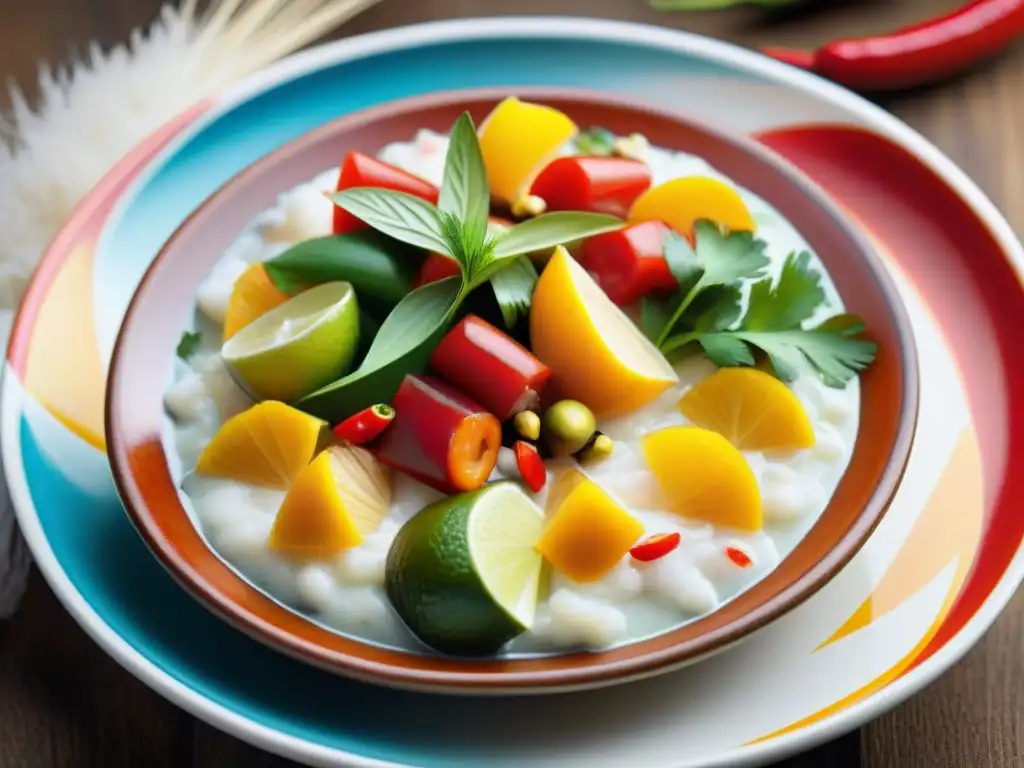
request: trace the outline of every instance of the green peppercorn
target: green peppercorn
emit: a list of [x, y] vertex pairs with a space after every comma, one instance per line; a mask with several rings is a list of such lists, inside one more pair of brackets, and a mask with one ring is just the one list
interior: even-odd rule
[[539, 416], [534, 411], [526, 410], [515, 415], [513, 420], [515, 429], [522, 438], [531, 441], [538, 441], [541, 431], [541, 421]]
[[580, 462], [586, 464], [595, 463], [603, 460], [607, 458], [612, 454], [614, 447], [614, 441], [603, 433], [597, 432], [592, 440], [579, 453], [577, 457]]
[[554, 404], [545, 411], [542, 422], [542, 437], [554, 456], [567, 456], [575, 453], [586, 445], [596, 430], [596, 420], [589, 408], [582, 403], [572, 400], [563, 400]]

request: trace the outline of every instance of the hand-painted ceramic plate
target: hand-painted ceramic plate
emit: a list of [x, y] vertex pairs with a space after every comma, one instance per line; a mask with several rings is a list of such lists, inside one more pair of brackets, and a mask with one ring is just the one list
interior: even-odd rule
[[[45, 576], [73, 615], [113, 657], [173, 701], [227, 731], [271, 750], [317, 765], [518, 766], [592, 765], [731, 766], [765, 763], [852, 729], [920, 689], [958, 659], [992, 623], [1024, 576], [1024, 405], [1024, 303], [1020, 290], [1024, 252], [996, 208], [944, 155], [895, 118], [835, 86], [735, 47], [654, 27], [547, 17], [450, 22], [389, 31], [318, 48], [282, 63], [175, 121], [128, 156], [87, 199], [47, 254], [28, 292], [11, 341], [2, 394], [2, 458], [23, 531]], [[102, 404], [106, 364], [128, 300], [159, 247], [197, 204], [246, 165], [298, 135], [349, 112], [405, 96], [457, 88], [532, 85], [609, 90], [684, 111], [753, 135], [787, 157], [826, 188], [875, 241], [898, 284], [914, 325], [922, 382], [918, 432], [906, 474], [885, 518], [857, 557], [815, 597], [739, 646], [681, 672], [601, 691], [542, 698], [480, 699], [394, 692], [337, 678], [276, 653], [218, 620], [177, 586], [149, 553], [116, 501], [104, 452]]]
[[906, 465], [917, 416], [918, 372], [911, 328], [897, 290], [868, 240], [813, 184], [761, 145], [676, 114], [601, 93], [551, 89], [517, 89], [517, 95], [558, 108], [579, 125], [600, 125], [620, 135], [638, 130], [655, 145], [700, 156], [737, 184], [770, 201], [820, 255], [848, 308], [862, 317], [881, 348], [877, 360], [861, 377], [860, 425], [850, 464], [831, 502], [796, 548], [765, 578], [712, 613], [651, 638], [603, 652], [560, 653], [526, 658], [464, 659], [392, 649], [338, 633], [278, 603], [239, 575], [206, 544], [181, 499], [164, 439], [164, 390], [174, 365], [182, 318], [192, 311], [199, 285], [240, 231], [277, 198], [350, 149], [376, 153], [386, 144], [413, 136], [420, 127], [444, 132], [464, 110], [479, 123], [510, 90], [448, 92], [402, 100], [336, 120], [272, 152], [223, 186], [176, 231], [147, 272], [130, 305], [112, 357], [107, 394], [107, 443], [120, 496], [148, 545], [174, 576], [200, 599], [253, 636], [296, 657], [363, 680], [405, 688], [457, 693], [532, 693], [576, 690], [646, 677], [688, 664], [737, 642], [803, 602], [832, 578], [868, 537], [892, 499]]

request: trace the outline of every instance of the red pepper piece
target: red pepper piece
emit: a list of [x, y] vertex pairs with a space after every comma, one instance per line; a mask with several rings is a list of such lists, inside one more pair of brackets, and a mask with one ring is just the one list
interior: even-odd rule
[[630, 555], [635, 559], [642, 562], [650, 562], [662, 558], [677, 548], [681, 541], [681, 535], [677, 532], [665, 533], [655, 534], [647, 538], [629, 550]]
[[651, 171], [645, 163], [631, 159], [616, 157], [574, 157], [558, 158], [547, 165], [533, 182], [530, 193], [544, 199], [549, 211], [590, 211], [625, 216], [633, 202], [651, 186]]
[[333, 428], [333, 432], [337, 438], [357, 446], [367, 444], [375, 439], [390, 425], [395, 415], [395, 410], [388, 404], [376, 404], [360, 411], [337, 425]]
[[541, 394], [551, 375], [551, 370], [523, 346], [503, 332], [475, 315], [466, 315], [441, 341], [431, 356], [429, 364], [440, 377], [481, 404], [485, 409], [503, 421], [523, 410], [537, 408]]
[[631, 304], [652, 290], [672, 290], [678, 286], [663, 255], [663, 244], [670, 227], [659, 221], [648, 221], [616, 231], [590, 238], [584, 242], [577, 256], [578, 260], [594, 278], [612, 301], [619, 306]]
[[736, 565], [742, 568], [748, 568], [754, 563], [746, 552], [738, 548], [729, 546], [725, 548], [724, 552], [728, 559]]
[[[439, 190], [428, 182], [391, 165], [381, 162], [375, 158], [353, 150], [346, 155], [341, 167], [337, 189], [339, 191], [356, 187], [371, 187], [388, 189], [406, 193], [423, 199], [435, 204], [438, 202]], [[340, 207], [334, 208], [333, 230], [334, 234], [343, 234], [366, 228], [366, 224], [356, 217]]]
[[482, 486], [493, 471], [501, 443], [501, 425], [497, 419], [466, 396], [439, 380], [427, 376], [406, 375], [392, 402], [396, 413], [392, 426], [384, 433], [376, 450], [377, 457], [381, 462], [445, 493], [454, 493], [473, 490]]
[[834, 41], [808, 55], [783, 49], [767, 49], [765, 53], [788, 63], [801, 66], [852, 89], [864, 91], [896, 90], [925, 84], [965, 70], [998, 52], [1024, 34], [1024, 0], [975, 0], [948, 13], [887, 35]]
[[417, 278], [413, 287], [417, 288], [430, 283], [461, 274], [461, 270], [457, 261], [447, 255], [430, 252], [421, 265]]
[[519, 440], [514, 445], [514, 451], [520, 475], [529, 489], [535, 493], [539, 493], [543, 488], [546, 482], [547, 476], [545, 465], [536, 447], [529, 443]]

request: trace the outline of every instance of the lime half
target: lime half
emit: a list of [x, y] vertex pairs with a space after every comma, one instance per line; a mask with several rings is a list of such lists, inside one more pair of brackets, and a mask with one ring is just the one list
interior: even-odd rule
[[404, 622], [421, 641], [443, 654], [467, 656], [492, 655], [503, 645], [532, 626], [536, 609], [542, 561], [534, 546], [544, 528], [544, 513], [517, 485], [503, 481], [472, 492], [453, 496], [426, 506], [401, 528], [389, 551], [386, 563], [386, 589], [391, 602]]
[[262, 315], [232, 336], [222, 347], [222, 357], [234, 374], [256, 399], [291, 402], [343, 376], [351, 366], [359, 336], [359, 314], [355, 291], [348, 282], [330, 282], [308, 289]]

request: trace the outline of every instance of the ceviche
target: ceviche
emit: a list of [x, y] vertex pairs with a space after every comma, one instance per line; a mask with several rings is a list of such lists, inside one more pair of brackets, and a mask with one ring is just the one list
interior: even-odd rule
[[823, 266], [796, 229], [763, 200], [730, 181], [699, 157], [651, 146], [642, 135], [616, 136], [599, 127], [581, 128], [555, 108], [510, 97], [478, 126], [464, 113], [446, 136], [426, 130], [373, 156], [351, 151], [337, 167], [286, 193], [239, 235], [201, 286], [165, 399], [187, 507], [212, 548], [253, 584], [311, 619], [368, 641], [467, 657], [609, 647], [660, 633], [714, 610], [771, 571], [821, 515], [849, 462], [859, 419], [858, 375], [877, 354], [858, 317], [847, 314]]

